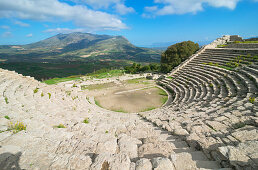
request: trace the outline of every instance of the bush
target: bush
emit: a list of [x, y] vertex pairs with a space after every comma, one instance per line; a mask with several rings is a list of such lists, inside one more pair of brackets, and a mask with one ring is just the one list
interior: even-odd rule
[[83, 121], [83, 123], [88, 124], [89, 122], [89, 118], [85, 118]]
[[10, 120], [10, 117], [8, 116], [4, 116], [6, 119]]
[[154, 63], [147, 65], [143, 65], [135, 63], [134, 63], [130, 66], [128, 66], [124, 67], [125, 72], [128, 73], [134, 74], [137, 73], [152, 72], [159, 72], [160, 70], [160, 65], [155, 63]]
[[15, 124], [11, 122], [9, 122], [7, 131], [13, 131], [13, 133], [18, 133], [19, 131], [26, 130], [26, 124], [25, 126], [22, 122], [18, 122], [18, 120]]
[[195, 43], [191, 41], [183, 41], [185, 42], [178, 43], [168, 47], [166, 51], [161, 55], [161, 71], [165, 73], [169, 72], [170, 71], [175, 67], [179, 65], [180, 63], [184, 61], [193, 54], [199, 49], [199, 47], [198, 43]]
[[50, 100], [51, 97], [51, 93], [48, 93], [49, 97]]
[[7, 105], [9, 102], [7, 97], [5, 97], [5, 101]]
[[33, 92], [36, 93], [38, 92], [39, 88], [35, 88]]
[[54, 128], [67, 128], [62, 124], [58, 124], [60, 125], [54, 126]]

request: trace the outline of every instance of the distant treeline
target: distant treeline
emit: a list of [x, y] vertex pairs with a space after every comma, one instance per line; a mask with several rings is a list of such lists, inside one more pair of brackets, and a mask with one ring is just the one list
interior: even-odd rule
[[172, 69], [180, 64], [192, 55], [198, 50], [199, 50], [199, 46], [198, 44], [191, 41], [185, 41], [180, 43], [179, 43], [169, 46], [166, 51], [162, 53], [161, 58], [160, 64], [155, 64], [143, 65], [135, 63], [134, 63], [130, 66], [123, 67], [125, 68], [126, 73], [133, 73], [131, 74], [146, 72], [158, 72], [167, 73], [171, 71]]
[[130, 66], [125, 66], [124, 69], [126, 73], [130, 73], [133, 74], [137, 73], [152, 72], [160, 72], [160, 64], [154, 63], [152, 63], [148, 65], [143, 65], [135, 63], [134, 63]]

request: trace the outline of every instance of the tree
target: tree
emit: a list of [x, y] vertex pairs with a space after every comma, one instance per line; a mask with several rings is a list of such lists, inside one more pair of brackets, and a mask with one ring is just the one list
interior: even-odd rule
[[179, 43], [169, 46], [165, 52], [161, 54], [161, 71], [165, 73], [170, 71], [175, 67], [179, 65], [180, 63], [184, 61], [193, 54], [199, 49], [199, 47], [198, 43], [195, 43], [191, 41], [186, 41]]

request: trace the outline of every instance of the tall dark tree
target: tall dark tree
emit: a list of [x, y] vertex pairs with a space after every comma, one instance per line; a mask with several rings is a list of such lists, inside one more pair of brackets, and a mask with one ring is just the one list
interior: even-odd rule
[[180, 63], [184, 61], [193, 54], [199, 49], [199, 47], [198, 43], [195, 43], [191, 41], [185, 41], [180, 43], [179, 43], [169, 46], [165, 52], [161, 54], [161, 71], [163, 72], [167, 72], [171, 71], [174, 67], [178, 66]]

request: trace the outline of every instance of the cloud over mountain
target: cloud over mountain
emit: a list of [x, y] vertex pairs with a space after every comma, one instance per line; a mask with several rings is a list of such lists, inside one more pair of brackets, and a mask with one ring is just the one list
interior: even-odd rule
[[0, 0], [0, 18], [10, 18], [29, 19], [39, 21], [50, 21], [55, 22], [66, 21], [70, 21], [74, 22], [77, 26], [86, 28], [95, 29], [106, 29], [117, 30], [126, 28], [126, 26], [117, 16], [109, 14], [105, 12], [98, 11], [87, 8], [87, 6], [83, 5], [70, 5], [67, 3], [61, 2], [57, 0], [17, 0], [13, 1], [7, 0]]

